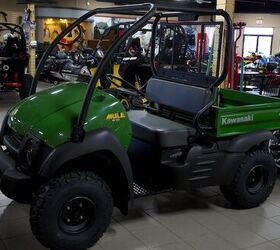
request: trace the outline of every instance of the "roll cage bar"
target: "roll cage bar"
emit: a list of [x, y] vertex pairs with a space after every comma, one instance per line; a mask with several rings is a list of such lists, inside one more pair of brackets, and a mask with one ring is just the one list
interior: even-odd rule
[[22, 27], [18, 25], [12, 23], [8, 23], [4, 22], [6, 23], [0, 23], [0, 32], [7, 31], [15, 32], [16, 33], [20, 35], [20, 38], [22, 45], [23, 48], [26, 48], [26, 42], [24, 32]]
[[7, 13], [3, 12], [5, 11], [0, 11], [0, 15], [2, 15], [4, 19], [5, 22], [7, 22], [7, 15], [8, 17]]
[[151, 63], [152, 71], [155, 76], [157, 76], [157, 72], [154, 59], [155, 57], [155, 48], [156, 32], [158, 24], [161, 18], [184, 16], [188, 14], [194, 17], [203, 16], [212, 16], [219, 15], [224, 17], [227, 27], [226, 42], [223, 69], [222, 73], [220, 76], [209, 88], [213, 90], [213, 100], [205, 106], [201, 111], [199, 111], [194, 120], [194, 126], [199, 126], [199, 119], [203, 113], [211, 107], [216, 100], [217, 92], [217, 87], [226, 79], [229, 62], [231, 45], [233, 37], [232, 21], [228, 13], [222, 10], [191, 8], [184, 9], [173, 7], [169, 7], [160, 5], [156, 6], [153, 4], [148, 3], [144, 4], [137, 4], [108, 8], [100, 8], [90, 11], [75, 21], [57, 36], [45, 52], [38, 65], [35, 77], [34, 77], [30, 91], [30, 95], [36, 92], [37, 84], [45, 63], [52, 50], [59, 44], [60, 40], [81, 23], [90, 17], [99, 13], [114, 14], [122, 14], [138, 16], [143, 16], [130, 27], [130, 28], [126, 30], [122, 37], [114, 42], [107, 51], [104, 57], [100, 62], [93, 77], [91, 79], [88, 85], [81, 109], [73, 128], [71, 142], [81, 142], [85, 136], [84, 125], [95, 88], [104, 68], [105, 68], [116, 49], [132, 35], [147, 24], [153, 17], [154, 19], [152, 31]]

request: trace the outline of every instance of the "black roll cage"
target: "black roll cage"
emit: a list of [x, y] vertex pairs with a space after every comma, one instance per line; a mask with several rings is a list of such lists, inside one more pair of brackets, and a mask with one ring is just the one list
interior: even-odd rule
[[3, 11], [0, 11], [0, 15], [2, 15], [4, 19], [5, 22], [7, 22], [7, 18], [8, 14]]
[[137, 4], [108, 8], [98, 8], [87, 13], [78, 19], [59, 34], [45, 52], [38, 65], [35, 76], [33, 80], [29, 95], [35, 93], [41, 72], [48, 57], [52, 51], [59, 43], [61, 39], [82, 22], [86, 20], [90, 17], [99, 13], [132, 15], [137, 16], [143, 16], [133, 24], [123, 35], [120, 39], [114, 41], [97, 67], [97, 69], [94, 75], [89, 82], [83, 103], [78, 117], [73, 127], [72, 138], [71, 137], [72, 142], [81, 142], [85, 136], [84, 126], [91, 100], [99, 78], [100, 78], [103, 70], [109, 62], [115, 50], [132, 35], [147, 24], [153, 17], [154, 19], [152, 31], [151, 62], [152, 73], [157, 77], [157, 72], [154, 59], [155, 57], [155, 48], [156, 32], [158, 24], [161, 18], [184, 16], [188, 14], [194, 17], [203, 16], [213, 16], [218, 15], [223, 16], [227, 25], [227, 31], [225, 43], [225, 51], [223, 69], [220, 77], [208, 88], [212, 90], [213, 96], [212, 100], [201, 110], [198, 113], [194, 119], [194, 126], [199, 126], [199, 119], [203, 113], [211, 107], [215, 103], [217, 95], [217, 87], [226, 79], [228, 67], [229, 66], [230, 50], [233, 36], [232, 21], [228, 13], [223, 10], [192, 8], [181, 8], [162, 6], [156, 6], [153, 4], [148, 3], [144, 4]]

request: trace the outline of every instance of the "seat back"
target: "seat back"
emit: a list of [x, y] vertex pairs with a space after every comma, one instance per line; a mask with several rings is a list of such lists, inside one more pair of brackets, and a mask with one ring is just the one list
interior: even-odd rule
[[163, 105], [179, 111], [193, 115], [197, 113], [210, 101], [211, 91], [205, 88], [198, 87], [196, 86], [186, 85], [166, 80], [159, 79], [155, 78], [152, 78], [148, 81], [146, 91], [146, 95], [149, 101]]

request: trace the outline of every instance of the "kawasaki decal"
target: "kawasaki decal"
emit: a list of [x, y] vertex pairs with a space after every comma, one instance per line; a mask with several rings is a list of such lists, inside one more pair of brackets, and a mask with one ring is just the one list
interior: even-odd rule
[[226, 117], [222, 117], [222, 126], [225, 125], [230, 125], [244, 123], [250, 122], [254, 121], [254, 116], [253, 114], [249, 114], [249, 115], [238, 117], [232, 118]]

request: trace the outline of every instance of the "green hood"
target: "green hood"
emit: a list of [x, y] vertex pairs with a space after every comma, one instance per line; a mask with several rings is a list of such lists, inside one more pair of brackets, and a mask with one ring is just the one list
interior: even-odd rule
[[82, 102], [86, 89], [86, 84], [72, 84], [64, 85], [64, 84], [57, 87], [51, 88], [44, 91], [38, 93], [20, 102], [14, 107], [10, 111], [10, 117], [8, 121], [10, 127], [14, 127], [17, 128], [17, 133], [21, 134], [25, 134], [27, 130], [28, 130], [47, 117], [65, 108], [66, 107], [78, 102]]
[[[68, 83], [40, 92], [20, 102], [9, 111], [8, 125], [18, 134], [23, 135], [29, 132], [52, 147], [56, 147], [70, 140], [71, 135], [73, 130], [73, 126], [79, 114], [86, 91], [87, 85], [83, 83]], [[105, 127], [111, 129], [126, 149], [129, 145], [131, 136], [131, 127], [125, 111], [120, 102], [111, 95], [103, 91], [96, 90], [91, 103], [85, 125], [86, 132]], [[107, 115], [121, 113], [125, 116], [118, 120], [107, 119]]]

